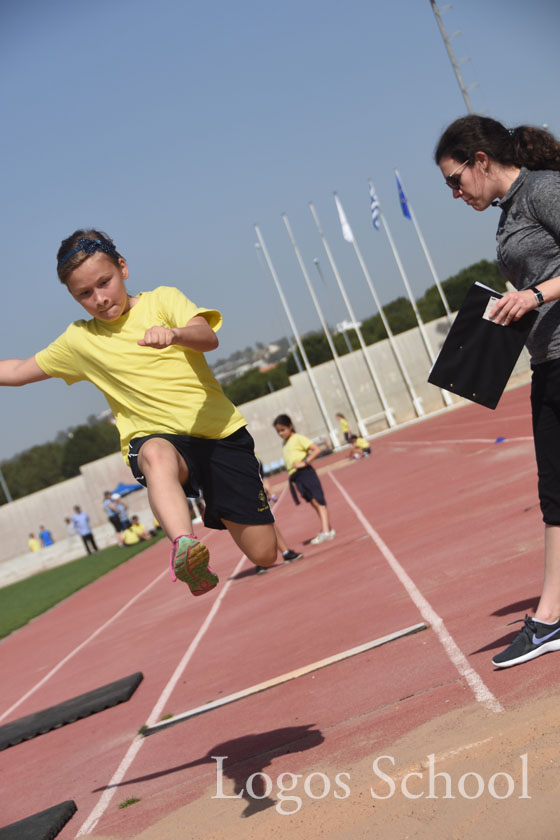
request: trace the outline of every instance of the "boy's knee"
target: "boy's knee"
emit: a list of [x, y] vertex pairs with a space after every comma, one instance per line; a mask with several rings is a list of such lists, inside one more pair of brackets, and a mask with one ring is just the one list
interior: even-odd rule
[[267, 541], [256, 547], [253, 547], [247, 554], [249, 560], [257, 566], [270, 567], [276, 562], [278, 550], [275, 533], [273, 533]]
[[252, 554], [249, 558], [256, 566], [266, 567], [270, 567], [276, 562], [277, 556], [277, 549], [273, 552], [263, 553], [257, 556]]
[[145, 474], [151, 470], [168, 467], [177, 464], [181, 465], [182, 460], [179, 454], [173, 445], [168, 441], [164, 439], [155, 437], [148, 440], [142, 445], [138, 455], [138, 463], [141, 470]]

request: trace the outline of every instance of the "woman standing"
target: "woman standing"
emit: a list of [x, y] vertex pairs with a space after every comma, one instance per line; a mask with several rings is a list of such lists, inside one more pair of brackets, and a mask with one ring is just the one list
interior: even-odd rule
[[479, 212], [495, 205], [502, 210], [497, 231], [497, 257], [500, 270], [518, 291], [502, 296], [490, 313], [490, 317], [505, 324], [518, 320], [527, 312], [538, 308], [538, 317], [527, 342], [532, 368], [531, 401], [540, 504], [545, 525], [545, 563], [543, 588], [534, 619], [525, 615], [523, 628], [508, 647], [491, 660], [496, 667], [509, 667], [532, 659], [548, 651], [560, 650], [560, 302], [560, 143], [547, 131], [529, 125], [508, 129], [494, 119], [470, 114], [453, 122], [442, 135], [435, 152], [435, 160], [454, 195]]

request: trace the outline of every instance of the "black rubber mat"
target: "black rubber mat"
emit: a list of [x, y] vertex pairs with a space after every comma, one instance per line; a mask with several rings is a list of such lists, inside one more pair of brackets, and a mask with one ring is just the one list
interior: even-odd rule
[[8, 723], [0, 727], [0, 751], [50, 731], [129, 700], [144, 677], [141, 671], [131, 675], [41, 711]]
[[72, 817], [77, 810], [75, 801], [69, 800], [4, 827], [0, 829], [0, 840], [53, 840]]

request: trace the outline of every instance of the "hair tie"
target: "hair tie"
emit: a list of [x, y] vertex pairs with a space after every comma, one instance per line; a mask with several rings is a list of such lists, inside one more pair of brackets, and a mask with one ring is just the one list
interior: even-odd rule
[[98, 251], [102, 251], [110, 256], [115, 256], [117, 253], [114, 243], [98, 239], [80, 238], [78, 241], [77, 246], [66, 254], [58, 263], [58, 269], [72, 256], [80, 251], [84, 251], [88, 256]]
[[509, 137], [513, 137], [514, 133], [515, 133], [515, 129], [511, 128], [509, 129], [508, 130], [508, 134], [511, 136]]

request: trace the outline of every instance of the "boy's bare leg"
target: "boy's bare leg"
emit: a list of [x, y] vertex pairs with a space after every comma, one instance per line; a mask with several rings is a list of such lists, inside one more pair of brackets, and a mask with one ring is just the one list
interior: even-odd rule
[[267, 567], [271, 566], [276, 562], [278, 547], [274, 524], [258, 525], [248, 525], [234, 522], [223, 519], [223, 522], [237, 545], [255, 566]]
[[142, 445], [138, 455], [138, 465], [146, 480], [149, 502], [154, 515], [171, 541], [182, 535], [192, 533], [192, 521], [188, 504], [183, 488], [188, 479], [188, 470], [184, 460], [171, 443], [163, 438], [151, 438]]
[[274, 523], [274, 529], [276, 534], [277, 544], [278, 548], [282, 554], [289, 550], [286, 542], [276, 523]]
[[146, 479], [149, 500], [154, 515], [173, 544], [170, 561], [173, 579], [179, 579], [187, 584], [193, 595], [200, 596], [212, 590], [218, 584], [218, 576], [213, 573], [209, 566], [209, 553], [207, 547], [196, 539], [186, 539], [187, 535], [192, 534], [192, 521], [187, 499], [182, 486], [188, 481], [188, 470], [183, 458], [169, 441], [161, 438], [151, 438], [142, 445], [138, 457], [138, 465]]

